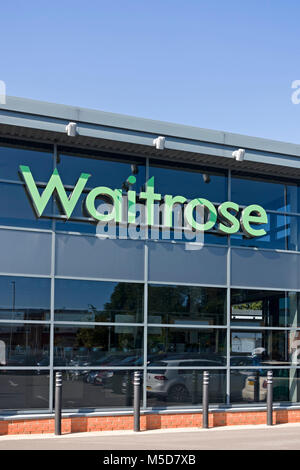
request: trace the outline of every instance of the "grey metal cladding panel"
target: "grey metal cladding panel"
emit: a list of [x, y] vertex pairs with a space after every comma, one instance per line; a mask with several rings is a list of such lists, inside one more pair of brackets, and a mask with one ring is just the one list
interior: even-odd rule
[[179, 244], [152, 242], [149, 245], [149, 281], [180, 283], [226, 285], [226, 272], [227, 248], [221, 247], [204, 247], [197, 249], [187, 250], [185, 244]]
[[51, 275], [51, 233], [42, 233], [30, 231], [16, 230], [4, 230], [0, 230], [0, 272], [3, 273], [29, 274], [38, 275]]
[[300, 156], [300, 145], [244, 135], [235, 134], [228, 132], [206, 129], [173, 123], [157, 121], [154, 120], [84, 108], [66, 105], [50, 103], [22, 98], [7, 96], [7, 104], [0, 104], [0, 110], [9, 111], [14, 111], [24, 116], [25, 114], [55, 118], [57, 120], [73, 120], [79, 123], [86, 123], [99, 125], [151, 134], [155, 134], [175, 137], [175, 138], [201, 141], [235, 147], [240, 147], [259, 151], [277, 153], [284, 155], [289, 155]]
[[126, 240], [122, 240], [100, 239], [95, 236], [84, 236], [56, 234], [56, 275], [60, 276], [94, 278], [104, 278], [120, 280], [143, 280], [144, 276], [144, 242], [140, 241]]
[[300, 289], [300, 253], [286, 253], [273, 251], [253, 250], [245, 250], [232, 248], [231, 275], [231, 284], [235, 286], [255, 287], [264, 288]]

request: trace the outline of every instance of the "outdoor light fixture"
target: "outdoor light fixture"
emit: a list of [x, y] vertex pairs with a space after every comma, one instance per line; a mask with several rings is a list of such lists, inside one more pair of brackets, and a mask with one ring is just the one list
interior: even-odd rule
[[210, 183], [211, 179], [210, 181], [210, 176], [208, 174], [204, 174], [202, 175], [204, 183]]
[[239, 149], [237, 150], [233, 152], [232, 151], [232, 155], [236, 160], [237, 161], [243, 161], [244, 159], [245, 153], [245, 149]]
[[74, 122], [69, 122], [69, 123], [66, 127], [66, 131], [68, 136], [73, 137], [77, 135], [77, 124]]
[[157, 148], [155, 149], [161, 150], [165, 148], [165, 137], [161, 136], [157, 137], [157, 138], [153, 140], [153, 145]]

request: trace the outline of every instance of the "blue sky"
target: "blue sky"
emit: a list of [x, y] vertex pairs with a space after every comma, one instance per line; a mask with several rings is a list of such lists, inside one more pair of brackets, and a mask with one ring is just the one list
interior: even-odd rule
[[208, 128], [300, 143], [300, 105], [291, 104], [292, 82], [300, 78], [299, 44], [300, 40], [300, 2], [296, 0], [100, 0], [54, 0], [50, 2], [31, 0], [16, 0], [12, 2], [3, 1], [0, 8], [1, 18], [0, 38], [1, 44], [0, 79], [5, 81], [8, 95], [79, 106]]

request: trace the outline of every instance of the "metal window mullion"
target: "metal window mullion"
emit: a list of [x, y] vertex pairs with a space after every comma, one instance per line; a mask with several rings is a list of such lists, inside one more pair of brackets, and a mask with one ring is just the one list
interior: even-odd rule
[[[226, 404], [229, 405], [230, 403], [230, 356], [231, 352], [230, 348], [231, 338], [231, 332], [230, 328], [231, 316], [230, 314], [231, 310], [231, 291], [230, 287], [231, 283], [231, 240], [229, 235], [228, 237], [227, 260], [227, 300], [226, 298], [227, 304], [227, 330], [226, 335], [227, 339], [226, 344], [226, 368], [227, 366], [226, 373]], [[231, 170], [228, 170], [228, 200], [231, 201]]]
[[[49, 406], [50, 412], [53, 412], [53, 405], [54, 375], [54, 371], [53, 367], [54, 363], [54, 306], [55, 298], [54, 300], [55, 288], [55, 256], [56, 236], [55, 234], [56, 222], [54, 218], [52, 221], [52, 228], [51, 251], [51, 289], [50, 312], [50, 359], [49, 363], [50, 367], [49, 382]], [[53, 150], [53, 169], [57, 168], [56, 167], [57, 157], [57, 145], [55, 142]]]
[[[146, 386], [147, 378], [147, 372], [148, 350], [148, 279], [149, 275], [148, 271], [149, 261], [149, 252], [147, 238], [144, 242], [144, 333], [144, 340], [143, 344], [144, 348], [143, 381], [142, 399], [143, 405], [143, 409], [147, 409], [147, 390]], [[146, 167], [145, 171], [146, 181], [148, 181], [149, 177], [149, 157], [147, 157], [146, 162]]]

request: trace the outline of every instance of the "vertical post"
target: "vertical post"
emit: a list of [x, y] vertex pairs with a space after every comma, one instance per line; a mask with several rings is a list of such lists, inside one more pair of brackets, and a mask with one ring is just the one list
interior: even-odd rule
[[204, 370], [203, 375], [203, 400], [202, 419], [202, 427], [204, 428], [208, 428], [208, 420], [209, 400], [208, 392], [209, 380], [209, 372]]
[[273, 422], [273, 414], [272, 416], [273, 408], [273, 372], [268, 370], [267, 375], [267, 425], [272, 426]]
[[62, 399], [62, 373], [60, 372], [56, 372], [55, 391], [55, 435], [61, 435], [61, 419]]
[[140, 430], [140, 392], [141, 392], [140, 388], [141, 384], [140, 373], [139, 371], [135, 371], [134, 374], [134, 432], [139, 432]]

